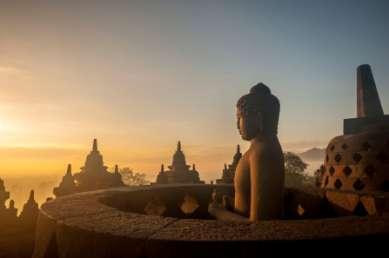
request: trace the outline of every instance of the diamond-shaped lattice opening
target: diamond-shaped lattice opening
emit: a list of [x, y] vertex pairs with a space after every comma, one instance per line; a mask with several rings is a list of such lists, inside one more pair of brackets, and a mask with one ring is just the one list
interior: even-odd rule
[[337, 179], [334, 184], [334, 186], [336, 189], [340, 189], [342, 186], [343, 185], [340, 179]]
[[359, 163], [361, 160], [362, 159], [362, 155], [358, 153], [355, 153], [353, 156], [353, 160], [357, 163]]
[[369, 165], [367, 166], [366, 166], [364, 171], [366, 175], [370, 176], [368, 177], [373, 177], [376, 171], [377, 170], [373, 167], [375, 166]]
[[148, 202], [144, 209], [144, 213], [148, 215], [153, 215], [162, 216], [165, 212], [167, 209], [164, 203], [158, 198], [153, 198], [152, 200]]
[[327, 186], [329, 182], [329, 178], [327, 175], [324, 183], [324, 186]]
[[361, 204], [363, 203], [359, 201], [353, 212], [354, 215], [360, 216], [364, 216], [368, 215], [368, 213], [365, 208], [363, 204]]
[[347, 166], [343, 169], [343, 173], [347, 176], [351, 175], [352, 171], [352, 169], [348, 166]]
[[364, 151], [367, 151], [371, 149], [371, 145], [367, 142], [363, 143], [362, 147]]
[[332, 176], [335, 172], [335, 168], [331, 166], [329, 170], [330, 175]]
[[303, 216], [305, 214], [305, 210], [302, 206], [301, 204], [298, 204], [297, 210], [297, 214], [300, 216]]
[[342, 157], [340, 154], [336, 154], [335, 158], [334, 158], [336, 162], [340, 163], [339, 162], [341, 161]]
[[334, 151], [335, 147], [335, 145], [332, 145], [330, 148], [331, 151]]
[[184, 200], [180, 207], [180, 208], [182, 212], [188, 215], [191, 214], [197, 210], [200, 206], [196, 198], [187, 194], [186, 196], [185, 194]]
[[389, 180], [385, 180], [382, 185], [381, 188], [382, 191], [389, 192]]
[[360, 191], [364, 189], [365, 185], [360, 179], [358, 179], [354, 182], [353, 187], [354, 189], [358, 191]]
[[387, 163], [389, 161], [389, 157], [385, 152], [381, 151], [377, 156], [376, 158], [378, 158], [376, 159], [383, 163]]
[[342, 149], [345, 150], [348, 148], [348, 145], [344, 143], [342, 146]]
[[324, 165], [321, 165], [320, 168], [320, 173], [323, 174], [325, 173], [326, 169]]

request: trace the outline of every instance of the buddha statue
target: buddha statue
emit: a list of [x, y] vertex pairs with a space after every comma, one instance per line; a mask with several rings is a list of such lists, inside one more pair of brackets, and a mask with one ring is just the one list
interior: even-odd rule
[[277, 135], [280, 106], [278, 99], [273, 95], [268, 87], [262, 83], [260, 83], [251, 88], [249, 94], [242, 96], [237, 103], [237, 126], [243, 140], [250, 141], [251, 144], [246, 153], [244, 153], [237, 166], [234, 181], [235, 195], [233, 203], [233, 212], [223, 208], [210, 205], [210, 213], [218, 219], [226, 220], [241, 221], [247, 220], [251, 221], [255, 221], [281, 218], [283, 214], [284, 166], [283, 153]]

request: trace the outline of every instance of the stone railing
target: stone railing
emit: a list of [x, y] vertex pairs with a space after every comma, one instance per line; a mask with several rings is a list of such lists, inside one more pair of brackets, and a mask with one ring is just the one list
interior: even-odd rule
[[[236, 223], [213, 220], [207, 212], [207, 208], [214, 190], [222, 194], [232, 195], [232, 187], [228, 185], [169, 185], [134, 188], [118, 188], [73, 195], [51, 201], [43, 205], [38, 221], [37, 238], [33, 258], [53, 257], [92, 257], [96, 258], [111, 257], [247, 257], [254, 253], [282, 250], [273, 247], [285, 245], [292, 242], [294, 248], [303, 248], [314, 240], [329, 240], [348, 239], [364, 241], [387, 237], [389, 232], [389, 215], [357, 217], [353, 216], [335, 217], [325, 199], [320, 194], [303, 192], [291, 189], [286, 189], [286, 219], [251, 223]], [[322, 218], [328, 215], [333, 218]]]

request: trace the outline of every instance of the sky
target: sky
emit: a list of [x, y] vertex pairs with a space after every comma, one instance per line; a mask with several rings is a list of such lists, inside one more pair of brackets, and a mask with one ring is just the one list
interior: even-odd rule
[[291, 1], [200, 1], [13, 1], [0, 2], [0, 175], [63, 175], [69, 162], [76, 169], [82, 166], [94, 138], [98, 139], [107, 166], [128, 166], [153, 178], [159, 170], [161, 162], [168, 166], [179, 139], [189, 163], [195, 163], [203, 178], [208, 180], [220, 177], [224, 163], [230, 163], [237, 143], [245, 149], [249, 145], [241, 140], [236, 127], [235, 105], [237, 100], [259, 81], [268, 85], [281, 102], [279, 136], [283, 149], [299, 152], [312, 147], [325, 147], [331, 138], [342, 133], [342, 119], [356, 116], [356, 67], [365, 63], [371, 64], [384, 110], [389, 111], [389, 1]]

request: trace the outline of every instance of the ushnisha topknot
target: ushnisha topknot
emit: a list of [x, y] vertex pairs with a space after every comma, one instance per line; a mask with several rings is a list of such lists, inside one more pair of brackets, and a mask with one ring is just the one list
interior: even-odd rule
[[249, 92], [250, 94], [261, 95], [270, 95], [271, 93], [271, 91], [268, 86], [267, 86], [261, 82], [251, 88]]
[[242, 112], [246, 114], [259, 112], [262, 115], [264, 124], [264, 133], [269, 134], [277, 134], [280, 108], [280, 104], [278, 98], [272, 94], [269, 87], [262, 83], [258, 83], [250, 89], [249, 93], [243, 96], [238, 100], [237, 104], [237, 108]]

